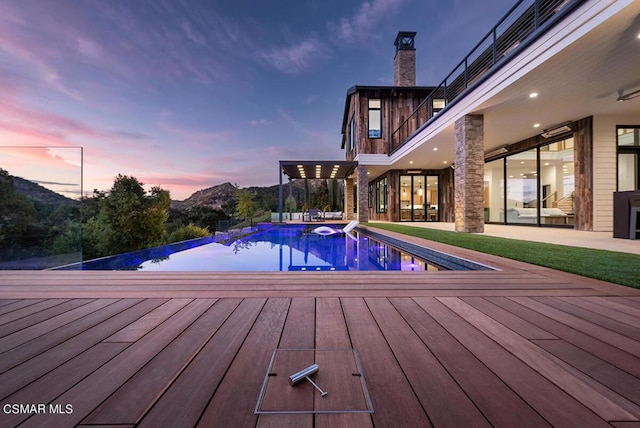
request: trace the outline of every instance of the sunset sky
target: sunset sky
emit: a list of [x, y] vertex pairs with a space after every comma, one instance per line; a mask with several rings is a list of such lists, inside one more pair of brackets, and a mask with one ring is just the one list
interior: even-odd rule
[[340, 130], [346, 90], [353, 85], [392, 85], [394, 42], [397, 31], [417, 31], [417, 85], [437, 85], [517, 1], [513, 0], [273, 0], [267, 1], [245, 0], [3, 0], [0, 4], [0, 168], [49, 187], [73, 191], [80, 164], [79, 146], [83, 151], [84, 191], [108, 190], [117, 174], [133, 175], [147, 185], [169, 189], [173, 199], [184, 199], [195, 191], [228, 181], [242, 186], [278, 183], [278, 160], [315, 159], [343, 159]]

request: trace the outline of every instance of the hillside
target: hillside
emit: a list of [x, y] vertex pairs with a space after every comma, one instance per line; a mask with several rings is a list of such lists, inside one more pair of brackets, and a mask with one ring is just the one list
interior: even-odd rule
[[64, 196], [28, 180], [13, 175], [13, 178], [14, 187], [17, 193], [23, 195], [36, 202], [47, 205], [65, 205], [70, 206], [78, 204], [78, 201], [68, 198]]
[[[228, 213], [233, 212], [235, 205], [235, 186], [228, 182], [197, 191], [183, 201], [172, 201], [172, 208], [176, 209], [185, 210], [191, 209], [195, 206], [208, 206], [216, 209], [220, 209]], [[279, 185], [275, 185], [266, 187], [254, 186], [248, 187], [249, 190], [257, 192], [256, 201], [260, 206], [269, 207], [273, 210], [277, 210], [278, 201]], [[302, 201], [304, 190], [304, 180], [293, 181], [291, 192], [298, 201]], [[309, 180], [309, 188], [312, 193], [319, 185], [319, 180]], [[289, 184], [284, 182], [283, 186], [284, 198], [287, 198], [289, 194]]]

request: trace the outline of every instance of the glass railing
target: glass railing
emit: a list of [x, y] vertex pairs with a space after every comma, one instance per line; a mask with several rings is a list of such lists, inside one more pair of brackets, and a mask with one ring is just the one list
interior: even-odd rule
[[81, 210], [80, 203], [82, 193], [82, 147], [14, 147], [0, 146], [0, 269], [42, 269], [82, 262]]
[[447, 108], [468, 90], [505, 64], [508, 58], [546, 31], [553, 25], [586, 0], [520, 0], [456, 67], [421, 103], [393, 134], [391, 144], [391, 153], [407, 142], [416, 131], [435, 120], [438, 112]]

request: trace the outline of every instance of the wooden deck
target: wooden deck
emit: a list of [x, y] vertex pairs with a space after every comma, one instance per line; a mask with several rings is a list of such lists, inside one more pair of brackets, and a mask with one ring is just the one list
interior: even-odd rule
[[[36, 427], [96, 426], [143, 427], [442, 427], [506, 427], [539, 426], [578, 427], [640, 427], [640, 291], [467, 251], [435, 246], [498, 267], [502, 271], [413, 273], [395, 272], [195, 273], [94, 272], [0, 272], [0, 426]], [[356, 349], [373, 405], [374, 413], [296, 414], [253, 414], [273, 351], [277, 349]], [[324, 357], [314, 381], [330, 394], [322, 399], [308, 383], [292, 387], [281, 376], [275, 384], [283, 385], [270, 398], [273, 405], [318, 407], [355, 405], [359, 398], [346, 395], [344, 368], [338, 358]], [[12, 413], [9, 404], [34, 404], [43, 413]]]

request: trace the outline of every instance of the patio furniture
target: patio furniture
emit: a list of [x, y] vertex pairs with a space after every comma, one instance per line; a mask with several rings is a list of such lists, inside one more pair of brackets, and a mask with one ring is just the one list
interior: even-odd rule
[[325, 221], [326, 220], [342, 220], [343, 218], [343, 213], [342, 211], [334, 212], [329, 211], [325, 211], [324, 214]]
[[303, 213], [303, 221], [325, 221], [324, 212], [318, 209], [309, 209], [309, 210]]

